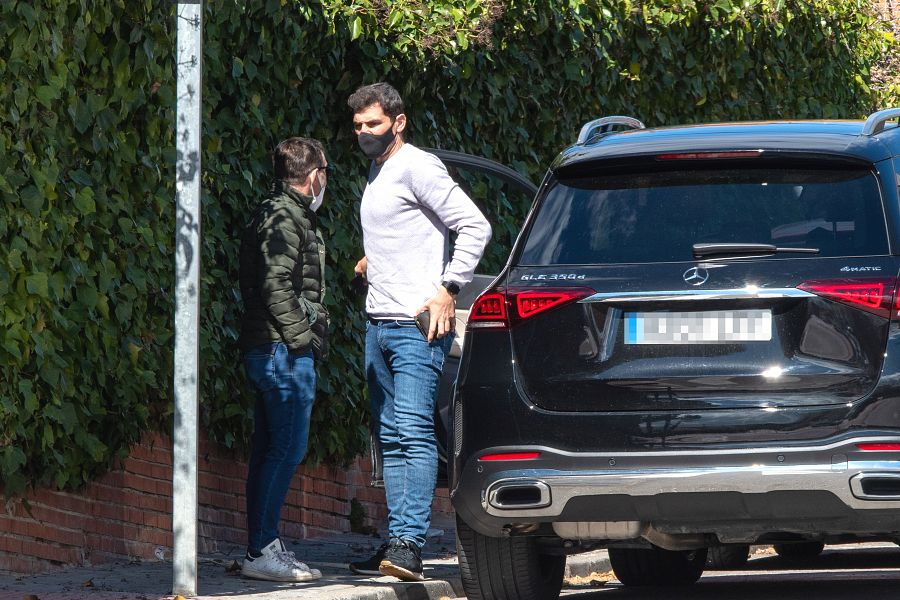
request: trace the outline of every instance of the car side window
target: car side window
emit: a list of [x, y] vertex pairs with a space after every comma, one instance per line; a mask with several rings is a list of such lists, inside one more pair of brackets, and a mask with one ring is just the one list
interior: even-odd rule
[[[464, 153], [435, 149], [423, 148], [441, 158], [451, 176], [470, 197], [491, 223], [492, 238], [476, 270], [477, 274], [495, 275], [502, 267], [511, 250], [525, 215], [533, 200], [537, 187], [527, 177], [507, 166], [492, 160]], [[451, 234], [451, 245], [455, 238]]]

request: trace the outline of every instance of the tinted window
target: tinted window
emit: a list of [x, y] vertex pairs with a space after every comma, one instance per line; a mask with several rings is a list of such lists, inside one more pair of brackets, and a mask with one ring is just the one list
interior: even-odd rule
[[692, 247], [695, 243], [737, 242], [774, 244], [780, 247], [819, 248], [819, 256], [851, 256], [888, 254], [888, 243], [877, 180], [871, 172], [856, 170], [828, 171], [818, 170], [738, 169], [642, 173], [556, 181], [540, 205], [519, 262], [524, 265], [637, 263], [693, 260]]

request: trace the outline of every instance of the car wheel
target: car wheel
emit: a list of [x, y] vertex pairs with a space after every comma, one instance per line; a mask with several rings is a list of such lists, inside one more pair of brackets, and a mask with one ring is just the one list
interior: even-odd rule
[[608, 551], [611, 567], [618, 580], [625, 586], [658, 586], [687, 585], [695, 583], [702, 575], [707, 558], [707, 548], [684, 551], [671, 551], [654, 546], [650, 549], [636, 548], [621, 548], [611, 547]]
[[782, 557], [792, 559], [812, 558], [821, 554], [824, 548], [824, 544], [820, 542], [815, 542], [809, 541], [805, 542], [780, 544], [774, 544], [773, 547], [776, 553]]
[[460, 575], [468, 600], [548, 600], [558, 598], [562, 584], [565, 566], [565, 555], [542, 554], [534, 538], [524, 537], [495, 538], [482, 535], [470, 528], [461, 518], [457, 517], [457, 544]]
[[727, 545], [708, 548], [706, 567], [711, 569], [718, 570], [723, 570], [738, 569], [746, 565], [749, 557], [749, 545]]

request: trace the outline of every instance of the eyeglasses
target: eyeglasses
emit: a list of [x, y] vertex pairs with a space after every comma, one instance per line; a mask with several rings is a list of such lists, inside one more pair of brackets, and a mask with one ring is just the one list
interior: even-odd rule
[[327, 175], [331, 175], [333, 171], [333, 167], [330, 165], [326, 165], [322, 166], [317, 166], [316, 169], [323, 170], [325, 171]]

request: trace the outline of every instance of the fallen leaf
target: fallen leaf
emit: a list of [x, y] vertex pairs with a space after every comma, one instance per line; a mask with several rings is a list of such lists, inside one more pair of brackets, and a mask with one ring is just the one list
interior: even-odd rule
[[241, 566], [237, 560], [233, 560], [231, 564], [226, 567], [226, 572], [230, 573], [237, 572], [241, 570]]

